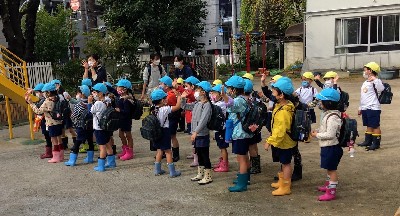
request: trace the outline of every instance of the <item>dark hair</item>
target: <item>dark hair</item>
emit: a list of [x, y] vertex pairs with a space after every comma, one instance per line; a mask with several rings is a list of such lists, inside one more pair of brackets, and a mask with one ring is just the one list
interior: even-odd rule
[[161, 100], [153, 100], [152, 103], [154, 105], [156, 105], [160, 104], [163, 99], [159, 99]]
[[156, 53], [152, 53], [151, 55], [150, 53], [150, 59], [153, 60], [157, 57], [160, 58], [160, 55]]
[[183, 61], [184, 59], [183, 55], [181, 54], [179, 55], [175, 55], [175, 59], [176, 57], [178, 61]]
[[49, 94], [50, 92], [50, 96], [57, 96], [58, 95], [57, 91], [50, 91]]
[[93, 54], [89, 57], [92, 57], [95, 61], [99, 61], [100, 58], [98, 54]]
[[236, 94], [237, 96], [245, 94], [244, 93], [244, 88], [232, 88], [236, 90]]
[[377, 72], [376, 72], [370, 68], [368, 67], [364, 67], [371, 71], [374, 76], [378, 76]]
[[325, 100], [321, 101], [321, 102], [325, 108], [325, 109], [330, 110], [337, 110], [338, 108], [338, 106], [339, 102], [332, 101], [328, 100]]
[[278, 96], [279, 95], [283, 94], [285, 99], [290, 101], [294, 104], [297, 104], [299, 101], [300, 100], [296, 97], [295, 96], [284, 93], [278, 88], [271, 87], [274, 89], [278, 92]]

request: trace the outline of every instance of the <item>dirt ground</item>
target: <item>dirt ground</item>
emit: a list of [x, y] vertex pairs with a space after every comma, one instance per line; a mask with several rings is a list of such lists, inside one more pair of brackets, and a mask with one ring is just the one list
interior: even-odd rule
[[[124, 162], [118, 161], [116, 170], [99, 173], [93, 171], [94, 164], [81, 165], [85, 154], [80, 154], [78, 160], [79, 165], [75, 167], [67, 167], [63, 164], [48, 164], [46, 160], [42, 160], [37, 156], [43, 152], [43, 145], [22, 145], [29, 137], [28, 126], [15, 128], [16, 139], [8, 141], [8, 130], [0, 130], [0, 215], [201, 215], [364, 215], [394, 215], [400, 204], [400, 159], [399, 155], [400, 147], [398, 134], [400, 130], [400, 112], [397, 112], [400, 105], [400, 83], [398, 79], [389, 81], [395, 94], [392, 105], [383, 105], [382, 120], [382, 148], [374, 152], [367, 152], [361, 148], [356, 148], [356, 156], [352, 158], [345, 152], [338, 170], [340, 180], [337, 200], [329, 202], [317, 202], [317, 196], [321, 194], [315, 188], [324, 182], [325, 174], [319, 166], [319, 148], [316, 140], [309, 144], [300, 144], [304, 168], [303, 180], [293, 183], [291, 195], [282, 197], [272, 197], [270, 185], [280, 165], [272, 164], [271, 153], [263, 150], [263, 144], [259, 144], [262, 166], [262, 173], [254, 176], [247, 192], [229, 194], [228, 189], [238, 169], [234, 155], [230, 155], [230, 173], [214, 173], [212, 185], [200, 186], [190, 180], [196, 173], [196, 168], [189, 168], [190, 160], [183, 159], [176, 163], [178, 169], [182, 171], [182, 177], [171, 179], [166, 176], [154, 177], [153, 172], [153, 154], [149, 150], [148, 142], [141, 138], [139, 131], [140, 121], [135, 121], [133, 127], [134, 141], [137, 154], [136, 159]], [[351, 103], [348, 113], [358, 120], [359, 132], [363, 133], [362, 121], [357, 114], [362, 78], [353, 78], [339, 81], [342, 89], [350, 93]], [[191, 152], [188, 135], [178, 133], [181, 146], [181, 157], [183, 158]], [[213, 162], [217, 161], [219, 153], [214, 141], [211, 150], [211, 158]], [[120, 145], [119, 137], [114, 135], [119, 149]], [[267, 137], [266, 129], [262, 136]], [[300, 86], [298, 79], [295, 86]]]

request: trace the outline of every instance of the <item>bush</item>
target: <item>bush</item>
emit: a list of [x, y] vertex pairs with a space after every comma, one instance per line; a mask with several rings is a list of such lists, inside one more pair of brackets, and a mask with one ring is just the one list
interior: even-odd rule
[[83, 76], [84, 70], [82, 66], [81, 65], [81, 59], [75, 59], [62, 64], [54, 64], [53, 67], [53, 73], [55, 78], [61, 80], [62, 84], [63, 87], [66, 91], [71, 93], [76, 91], [77, 87], [79, 86]]

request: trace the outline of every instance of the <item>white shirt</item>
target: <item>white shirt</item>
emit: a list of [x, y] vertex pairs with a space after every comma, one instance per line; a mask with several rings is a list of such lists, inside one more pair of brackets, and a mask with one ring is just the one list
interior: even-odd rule
[[306, 88], [302, 87], [298, 88], [295, 92], [299, 97], [300, 102], [306, 104], [307, 104], [313, 101], [313, 98], [318, 94], [318, 90], [315, 88], [311, 86]]
[[[159, 67], [152, 64], [150, 65], [151, 69], [151, 74], [149, 78], [148, 68], [148, 64], [143, 71], [143, 79], [144, 83], [148, 84], [147, 86], [148, 90], [148, 94], [150, 94], [151, 90], [152, 90], [157, 87], [158, 87], [159, 83], [159, 79], [166, 74], [164, 67], [161, 64], [162, 71], [160, 76], [160, 74]], [[150, 77], [150, 81], [149, 79]]]
[[169, 128], [169, 123], [168, 116], [172, 111], [172, 110], [171, 106], [164, 106], [158, 109], [157, 117], [160, 122], [161, 126], [161, 127], [165, 128]]
[[381, 106], [374, 88], [374, 83], [378, 94], [379, 96], [384, 89], [383, 82], [379, 79], [377, 77], [374, 81], [370, 81], [366, 80], [363, 84], [361, 88], [361, 92], [360, 105], [359, 109], [361, 110], [365, 110], [369, 109], [374, 110], [381, 110]]
[[225, 101], [213, 101], [213, 104], [221, 108], [223, 113], [225, 113], [226, 115], [227, 109], [227, 103], [226, 105]]
[[101, 117], [100, 113], [106, 109], [107, 107], [105, 103], [101, 101], [96, 101], [94, 105], [91, 108], [91, 112], [93, 115], [93, 129], [96, 130], [103, 130], [100, 128], [99, 121], [99, 120]]

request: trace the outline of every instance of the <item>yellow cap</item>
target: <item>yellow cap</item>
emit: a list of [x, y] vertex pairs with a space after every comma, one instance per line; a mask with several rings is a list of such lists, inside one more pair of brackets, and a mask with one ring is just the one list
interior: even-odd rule
[[337, 75], [337, 73], [333, 71], [329, 71], [327, 72], [326, 72], [323, 78], [323, 79], [330, 78], [335, 78]]
[[381, 71], [380, 66], [375, 62], [369, 62], [368, 64], [364, 65], [364, 67], [368, 67], [369, 68], [373, 71], [377, 73], [380, 73]]
[[252, 74], [248, 73], [246, 73], [241, 77], [246, 78], [250, 80], [253, 81], [254, 78]]
[[302, 76], [308, 79], [314, 80], [315, 79], [313, 73], [311, 72], [304, 72]]
[[213, 85], [223, 84], [223, 82], [221, 80], [217, 79], [218, 80], [214, 80]]
[[276, 75], [271, 78], [271, 79], [275, 81], [276, 81], [283, 77], [284, 76], [278, 75]]
[[177, 81], [178, 84], [183, 84], [184, 82], [185, 81], [181, 78], [178, 78]]

